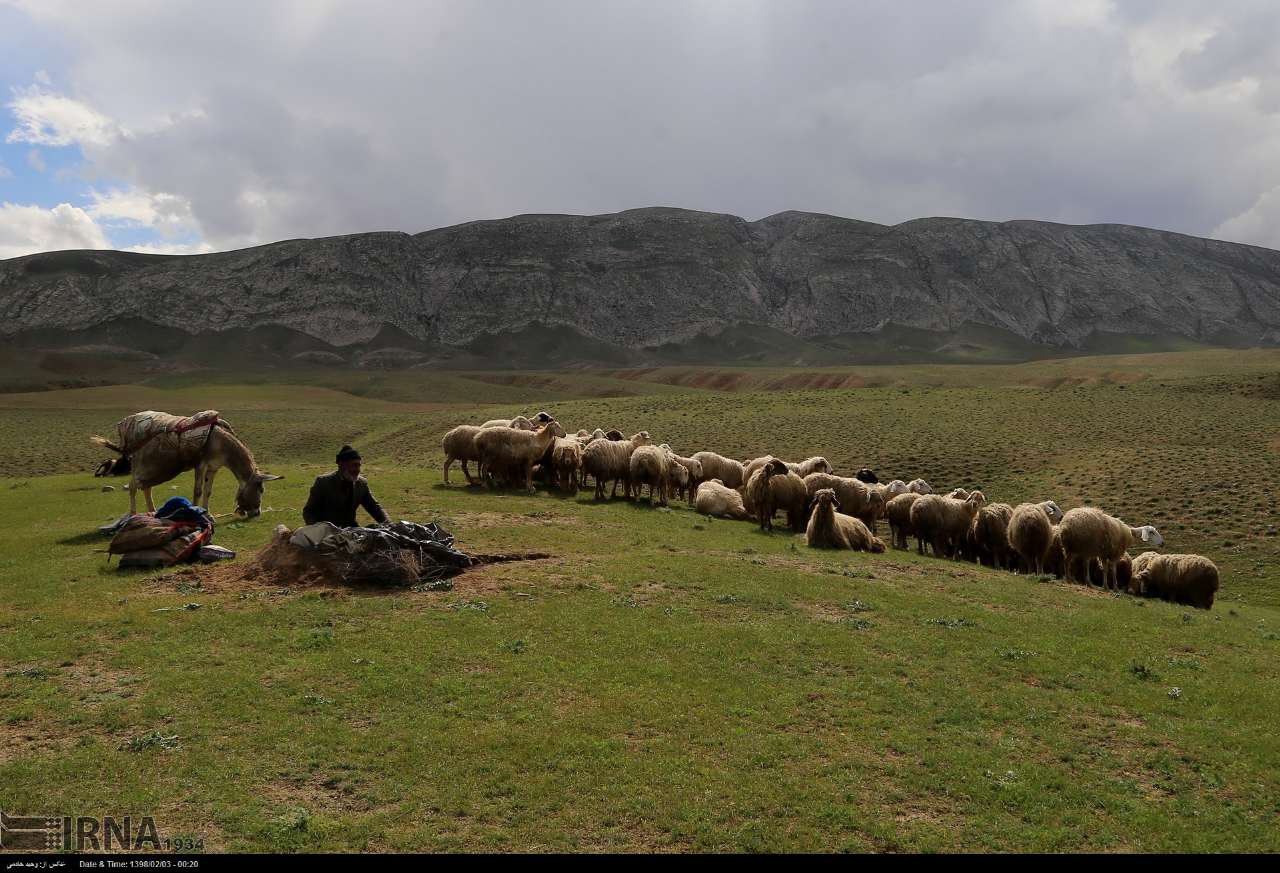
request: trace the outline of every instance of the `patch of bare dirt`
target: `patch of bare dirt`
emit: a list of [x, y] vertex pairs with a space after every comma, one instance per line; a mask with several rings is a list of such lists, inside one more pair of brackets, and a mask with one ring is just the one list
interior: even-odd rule
[[98, 658], [89, 656], [62, 669], [58, 675], [59, 680], [72, 696], [87, 706], [97, 706], [109, 701], [125, 699], [135, 696], [143, 680], [139, 675], [111, 667]]
[[[382, 595], [410, 591], [423, 594], [430, 590], [429, 584], [417, 589], [416, 582], [421, 576], [421, 569], [412, 553], [399, 553], [388, 567], [387, 584], [364, 584], [364, 580], [350, 581], [337, 573], [331, 566], [321, 562], [305, 550], [292, 546], [288, 541], [289, 531], [281, 526], [271, 541], [246, 562], [235, 561], [187, 567], [178, 572], [157, 578], [151, 583], [152, 587], [194, 593], [228, 593], [274, 591], [318, 591], [323, 595], [342, 592]], [[501, 590], [522, 580], [522, 572], [508, 568], [513, 564], [534, 561], [546, 561], [555, 557], [546, 553], [472, 554], [473, 565], [451, 579], [452, 590], [473, 593]]]

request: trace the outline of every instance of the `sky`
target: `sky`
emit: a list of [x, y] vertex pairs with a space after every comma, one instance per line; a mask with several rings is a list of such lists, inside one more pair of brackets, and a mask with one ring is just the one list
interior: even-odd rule
[[413, 231], [522, 213], [603, 213], [658, 204], [757, 218], [794, 208], [890, 224], [926, 216], [1134, 224], [1280, 249], [1280, 4], [1272, 0], [713, 0], [359, 0], [0, 0], [0, 258], [65, 248], [113, 248], [175, 253], [229, 250], [283, 239], [382, 230]]

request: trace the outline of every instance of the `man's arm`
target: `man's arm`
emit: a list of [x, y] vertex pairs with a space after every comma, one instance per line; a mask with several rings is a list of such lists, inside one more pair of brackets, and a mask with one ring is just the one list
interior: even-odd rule
[[320, 520], [320, 511], [322, 506], [323, 500], [321, 481], [318, 477], [312, 485], [307, 502], [302, 511], [304, 522], [309, 525], [315, 523]]
[[362, 494], [361, 505], [376, 522], [382, 524], [388, 522], [388, 516], [376, 499], [372, 495], [371, 491], [366, 484]]

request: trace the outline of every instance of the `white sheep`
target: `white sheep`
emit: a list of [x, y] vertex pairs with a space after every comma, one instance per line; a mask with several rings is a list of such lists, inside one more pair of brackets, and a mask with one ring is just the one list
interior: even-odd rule
[[[1163, 538], [1155, 528], [1149, 525], [1133, 527], [1094, 507], [1079, 507], [1066, 512], [1058, 526], [1064, 555], [1065, 572], [1064, 579], [1071, 582], [1076, 561], [1081, 561], [1087, 572], [1090, 560], [1097, 559], [1102, 563], [1104, 586], [1109, 589], [1118, 586], [1115, 564], [1129, 548], [1139, 542], [1155, 546], [1163, 545]], [[1087, 574], [1082, 583], [1088, 584]]]
[[751, 515], [746, 511], [740, 491], [725, 486], [719, 479], [709, 479], [698, 485], [695, 494], [695, 511], [705, 515], [742, 520], [749, 520]]
[[669, 468], [672, 463], [670, 450], [663, 446], [645, 445], [634, 448], [629, 460], [629, 473], [627, 483], [627, 494], [629, 498], [634, 487], [634, 497], [638, 500], [645, 485], [649, 486], [649, 501], [652, 505], [655, 488], [658, 494], [661, 505], [666, 506]]
[[[648, 431], [640, 431], [628, 440], [621, 439], [621, 433], [611, 430], [604, 439], [595, 440], [584, 450], [582, 465], [584, 483], [587, 476], [594, 476], [596, 480], [595, 491], [595, 499], [604, 499], [604, 483], [612, 482], [613, 486], [610, 497], [616, 496], [617, 482], [622, 480], [626, 486], [623, 494], [629, 494], [630, 461], [632, 453], [637, 447], [652, 444]], [[616, 434], [620, 437], [616, 439], [608, 434]]]
[[468, 461], [479, 461], [480, 458], [473, 439], [483, 428], [470, 425], [462, 425], [449, 430], [442, 439], [442, 447], [445, 457], [443, 476], [444, 483], [449, 484], [449, 470], [454, 461], [460, 461], [463, 473], [469, 485], [475, 483], [467, 467]]
[[518, 479], [523, 478], [525, 490], [532, 492], [534, 488], [532, 481], [533, 467], [540, 462], [557, 437], [564, 437], [565, 431], [554, 421], [550, 421], [534, 432], [512, 428], [482, 428], [474, 437], [476, 452], [479, 456], [479, 475], [491, 485], [499, 473], [514, 475]]
[[726, 487], [735, 489], [743, 486], [745, 481], [743, 465], [735, 459], [728, 458], [711, 451], [700, 451], [693, 454], [691, 458], [700, 464], [703, 472], [701, 478], [705, 480], [718, 479]]

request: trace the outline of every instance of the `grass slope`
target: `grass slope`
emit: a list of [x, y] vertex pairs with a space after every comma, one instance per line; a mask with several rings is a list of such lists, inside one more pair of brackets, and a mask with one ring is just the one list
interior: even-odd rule
[[[837, 466], [919, 472], [944, 484], [981, 484], [996, 499], [1049, 495], [1070, 506], [1086, 500], [1162, 526], [1171, 549], [1210, 553], [1225, 570], [1220, 602], [1210, 613], [907, 555], [815, 553], [791, 534], [618, 501], [487, 492], [439, 484], [438, 438], [445, 425], [512, 411], [478, 391], [467, 404], [402, 403], [315, 387], [182, 385], [0, 398], [0, 437], [8, 477], [0, 481], [0, 732], [0, 809], [155, 815], [164, 836], [200, 835], [212, 849], [1276, 850], [1280, 786], [1277, 567], [1273, 521], [1280, 386], [1262, 367], [1173, 357], [1153, 378], [1150, 363], [1111, 367], [1134, 378], [1094, 380], [1091, 361], [1059, 363], [1057, 385], [1027, 384], [1004, 369], [990, 384], [697, 393], [563, 400], [553, 409], [568, 423], [646, 426], [681, 449], [711, 445], [732, 453], [826, 454]], [[341, 440], [359, 439], [377, 495], [396, 516], [442, 521], [469, 551], [546, 550], [553, 560], [490, 566], [458, 578], [453, 592], [362, 592], [223, 587], [186, 572], [127, 574], [106, 566], [93, 527], [123, 510], [126, 497], [87, 477], [85, 436], [144, 406], [223, 409], [282, 481], [270, 485], [262, 518], [222, 524], [216, 541], [249, 553], [279, 521], [294, 524], [308, 484]], [[230, 508], [231, 481], [220, 477], [213, 508]], [[522, 385], [518, 409], [540, 403], [539, 386]]]

